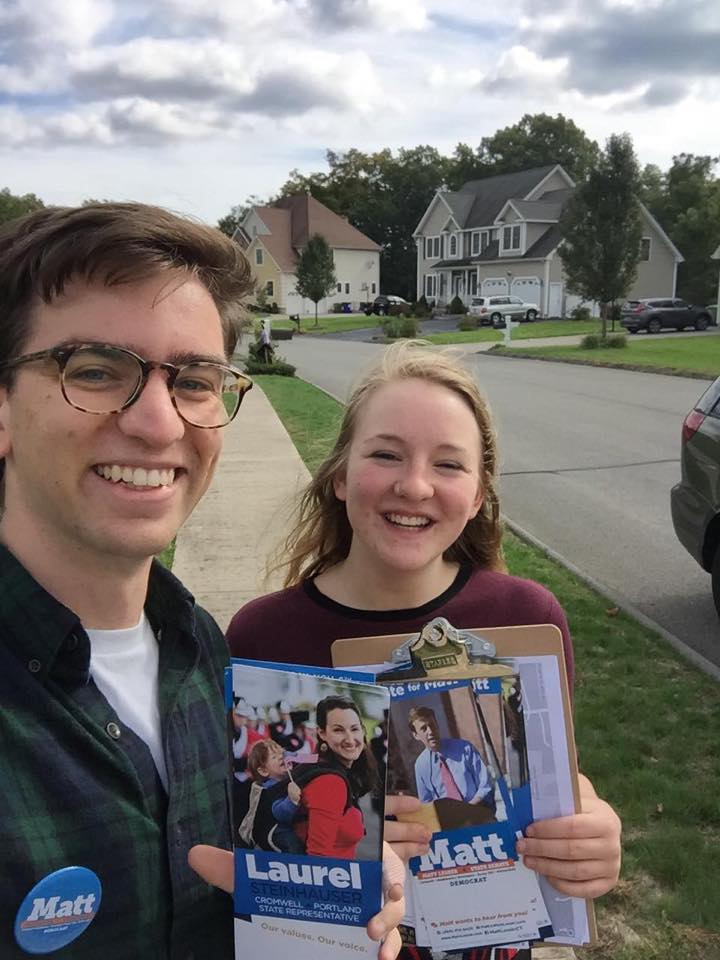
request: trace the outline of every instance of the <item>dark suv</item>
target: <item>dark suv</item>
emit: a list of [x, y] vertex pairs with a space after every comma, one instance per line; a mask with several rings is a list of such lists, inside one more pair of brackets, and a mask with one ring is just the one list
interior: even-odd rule
[[664, 328], [681, 330], [688, 326], [700, 331], [705, 330], [712, 321], [711, 315], [706, 308], [694, 306], [681, 299], [667, 298], [648, 298], [625, 302], [621, 312], [621, 324], [632, 334], [644, 329], [649, 333], [658, 333]]
[[405, 300], [399, 296], [387, 295], [378, 295], [371, 305], [365, 308], [364, 312], [367, 315], [375, 314], [381, 316], [388, 314], [393, 306], [400, 308], [407, 307], [411, 305]]
[[681, 457], [681, 481], [671, 490], [671, 508], [673, 525], [678, 539], [700, 565], [711, 574], [713, 597], [717, 612], [720, 617], [720, 472], [718, 468], [720, 461], [720, 377], [705, 392], [685, 419], [682, 428]]

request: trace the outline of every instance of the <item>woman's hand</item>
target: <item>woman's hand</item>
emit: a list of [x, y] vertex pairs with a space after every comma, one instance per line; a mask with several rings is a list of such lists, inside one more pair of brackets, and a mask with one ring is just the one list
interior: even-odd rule
[[589, 780], [580, 774], [581, 813], [570, 816], [537, 821], [528, 828], [526, 838], [518, 841], [517, 848], [526, 866], [546, 876], [551, 884], [563, 894], [584, 898], [594, 898], [602, 895], [614, 887], [618, 879], [621, 861], [621, 821], [610, 805], [599, 798]]
[[[404, 881], [405, 871], [404, 864], [385, 842], [383, 853], [383, 872], [384, 904], [380, 912], [369, 921], [367, 928], [368, 935], [373, 941], [385, 938], [378, 952], [378, 960], [395, 960], [401, 948], [400, 936], [396, 928], [404, 915]], [[205, 845], [196, 845], [189, 850], [188, 861], [190, 866], [207, 882], [232, 895], [234, 886], [234, 869], [233, 852]]]
[[[402, 822], [398, 820], [386, 820], [384, 828], [384, 838], [390, 844], [397, 855], [406, 863], [412, 856], [420, 856], [428, 852], [432, 832], [428, 827], [419, 822]], [[404, 796], [395, 795], [385, 797], [385, 817], [413, 814], [421, 809], [422, 805], [418, 799], [410, 796]]]

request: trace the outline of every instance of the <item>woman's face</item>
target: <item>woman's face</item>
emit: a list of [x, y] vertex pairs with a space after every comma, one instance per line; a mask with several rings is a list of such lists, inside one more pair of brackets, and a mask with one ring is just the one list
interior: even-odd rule
[[468, 521], [476, 515], [483, 502], [480, 471], [481, 455], [481, 435], [471, 409], [457, 392], [422, 379], [403, 379], [381, 386], [371, 395], [359, 413], [345, 469], [334, 479], [336, 497], [345, 501], [348, 519], [354, 533], [351, 548], [353, 559], [397, 573], [420, 572], [442, 562], [442, 554], [458, 539]]
[[353, 709], [344, 709], [336, 708], [329, 711], [326, 718], [326, 727], [318, 730], [322, 740], [326, 742], [328, 747], [340, 760], [345, 766], [350, 767], [354, 761], [360, 757], [364, 747], [364, 731], [358, 715]]

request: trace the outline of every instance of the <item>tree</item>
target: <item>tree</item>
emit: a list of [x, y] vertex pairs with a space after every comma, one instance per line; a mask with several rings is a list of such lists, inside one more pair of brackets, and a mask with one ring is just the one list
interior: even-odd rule
[[318, 302], [325, 297], [333, 290], [337, 283], [334, 267], [333, 253], [325, 239], [320, 234], [313, 234], [308, 241], [300, 256], [296, 271], [296, 289], [301, 296], [310, 299], [315, 305], [315, 326], [318, 326]]
[[518, 123], [499, 130], [490, 137], [483, 137], [477, 153], [480, 166], [486, 170], [485, 176], [514, 172], [555, 163], [560, 164], [576, 183], [584, 180], [596, 163], [599, 153], [598, 144], [592, 140], [571, 120], [560, 114], [554, 117], [544, 113], [524, 115]]
[[607, 333], [607, 306], [625, 297], [636, 276], [640, 253], [641, 226], [639, 200], [640, 174], [631, 139], [627, 134], [611, 136], [596, 165], [585, 181], [578, 186], [561, 219], [560, 228], [563, 239], [559, 251], [567, 278], [568, 289], [586, 299], [599, 301], [602, 306], [602, 337]]
[[4, 223], [15, 219], [27, 213], [44, 208], [44, 203], [34, 194], [30, 193], [23, 195], [13, 195], [7, 187], [0, 190], [0, 223]]
[[717, 157], [681, 154], [675, 157], [665, 179], [665, 194], [658, 218], [685, 259], [678, 267], [677, 294], [690, 301], [702, 305], [714, 300], [717, 287], [717, 262], [710, 258], [720, 243], [720, 182], [713, 173], [718, 161]]

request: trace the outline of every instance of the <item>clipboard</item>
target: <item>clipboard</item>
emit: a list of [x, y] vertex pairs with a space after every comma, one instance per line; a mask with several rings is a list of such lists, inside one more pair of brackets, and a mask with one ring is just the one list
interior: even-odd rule
[[[385, 664], [392, 667], [391, 672], [378, 675], [378, 682], [388, 683], [422, 677], [440, 680], [502, 675], [510, 669], [502, 660], [544, 657], [553, 657], [557, 666], [564, 746], [567, 756], [574, 809], [577, 814], [580, 810], [577, 756], [574, 738], [571, 704], [561, 631], [555, 624], [543, 624], [463, 630], [456, 630], [443, 618], [437, 618], [425, 625], [420, 633], [340, 639], [332, 643], [331, 652], [333, 666], [354, 667]], [[585, 944], [597, 938], [597, 929], [592, 901], [584, 902], [588, 937]], [[560, 931], [553, 940], [556, 944], [564, 941]], [[579, 943], [569, 937], [563, 942]]]

